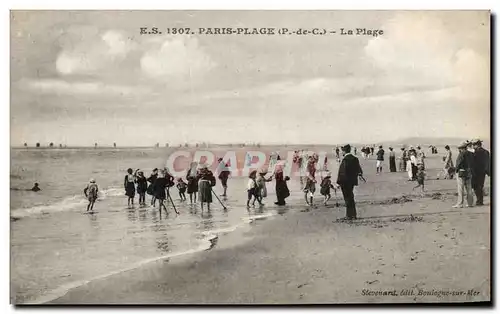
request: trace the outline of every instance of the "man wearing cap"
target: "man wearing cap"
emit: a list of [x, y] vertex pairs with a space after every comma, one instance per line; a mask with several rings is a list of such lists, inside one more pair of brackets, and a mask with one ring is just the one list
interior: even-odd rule
[[350, 220], [358, 218], [355, 216], [357, 216], [353, 191], [354, 187], [358, 185], [358, 176], [362, 176], [363, 173], [359, 162], [358, 158], [351, 154], [351, 148], [349, 144], [348, 144], [341, 148], [344, 151], [345, 155], [340, 165], [337, 179], [337, 183], [341, 188], [346, 206], [346, 219]]
[[468, 142], [463, 142], [458, 146], [459, 152], [456, 163], [457, 180], [458, 188], [458, 199], [457, 204], [452, 207], [457, 208], [462, 208], [464, 200], [464, 191], [467, 201], [466, 207], [473, 207], [472, 183], [471, 181], [472, 177], [472, 173], [473, 161], [474, 157], [472, 153], [467, 150]]
[[482, 147], [482, 141], [478, 139], [474, 139], [472, 143], [474, 149], [473, 158], [472, 187], [476, 195], [476, 205], [479, 206], [485, 205], [483, 203], [483, 193], [485, 177], [486, 175], [490, 176], [490, 156], [489, 152]]

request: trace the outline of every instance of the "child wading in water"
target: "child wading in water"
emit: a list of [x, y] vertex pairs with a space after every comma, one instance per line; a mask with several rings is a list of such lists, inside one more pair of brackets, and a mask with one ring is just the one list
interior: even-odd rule
[[255, 201], [257, 200], [258, 201], [260, 205], [262, 205], [259, 194], [260, 195], [258, 186], [256, 180], [256, 176], [257, 172], [258, 171], [254, 170], [250, 172], [249, 176], [249, 180], [247, 186], [247, 192], [248, 196], [247, 203], [247, 208], [250, 208], [250, 201], [252, 200], [252, 196], [254, 199], [252, 205], [253, 206], [255, 206]]
[[187, 184], [184, 182], [182, 178], [179, 178], [178, 180], [177, 187], [179, 191], [179, 194], [181, 201], [186, 201], [186, 198], [185, 193], [187, 188]]
[[136, 176], [131, 168], [130, 167], [127, 171], [128, 174], [125, 177], [124, 181], [125, 195], [128, 196], [128, 207], [130, 208], [134, 206], [135, 188]]
[[259, 202], [262, 206], [263, 204], [262, 202], [263, 198], [267, 197], [267, 191], [266, 182], [268, 182], [272, 181], [272, 178], [266, 179], [265, 176], [267, 174], [267, 170], [263, 169], [262, 168], [260, 172], [259, 170], [259, 175], [256, 180], [257, 189], [257, 193], [259, 198]]
[[316, 159], [312, 156], [310, 156], [309, 159], [307, 166], [307, 171], [306, 184], [304, 190], [304, 195], [307, 205], [312, 206], [313, 206], [313, 197], [316, 190], [316, 183], [315, 174], [316, 170], [315, 165]]
[[90, 182], [84, 190], [85, 195], [89, 201], [89, 203], [87, 207], [87, 211], [93, 211], [94, 204], [97, 199], [98, 195], [98, 186], [96, 183], [94, 179], [90, 179]]
[[328, 201], [331, 197], [330, 189], [334, 189], [335, 193], [336, 193], [336, 188], [332, 183], [331, 177], [331, 173], [327, 173], [326, 177], [323, 179], [320, 185], [320, 194], [324, 196], [324, 205], [326, 206]]
[[137, 187], [137, 192], [139, 195], [139, 205], [143, 206], [147, 205], [146, 204], [145, 196], [148, 188], [148, 182], [144, 175], [143, 171], [138, 171], [137, 173], [138, 175], [136, 179]]
[[418, 185], [412, 189], [414, 190], [419, 187], [421, 187], [421, 192], [423, 195], [424, 191], [425, 172], [425, 168], [423, 164], [419, 164], [417, 168], [417, 176], [416, 174]]
[[194, 203], [196, 203], [197, 194], [199, 189], [199, 179], [197, 175], [197, 168], [198, 164], [196, 162], [192, 162], [186, 176], [187, 184], [187, 192], [190, 196], [190, 203], [193, 204], [193, 197], [194, 199]]

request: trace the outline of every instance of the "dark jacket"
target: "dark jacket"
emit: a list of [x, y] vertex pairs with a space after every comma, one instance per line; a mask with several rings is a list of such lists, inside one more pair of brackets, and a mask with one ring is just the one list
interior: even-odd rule
[[474, 154], [468, 151], [461, 151], [458, 156], [457, 159], [456, 164], [456, 168], [457, 172], [460, 170], [465, 170], [470, 174], [472, 173], [473, 169], [474, 158]]
[[363, 174], [358, 158], [351, 154], [347, 154], [342, 161], [338, 171], [337, 184], [345, 186], [358, 186], [358, 176]]
[[490, 155], [488, 151], [481, 147], [480, 147], [475, 150], [475, 151], [473, 155], [473, 174], [482, 175], [486, 175], [484, 174], [490, 175]]

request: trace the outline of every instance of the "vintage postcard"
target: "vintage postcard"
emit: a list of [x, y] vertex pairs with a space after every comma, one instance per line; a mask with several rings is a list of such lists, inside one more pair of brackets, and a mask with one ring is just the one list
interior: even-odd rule
[[491, 302], [490, 79], [490, 11], [10, 11], [10, 128], [11, 132], [10, 205], [10, 301], [19, 304], [291, 304], [452, 303]]

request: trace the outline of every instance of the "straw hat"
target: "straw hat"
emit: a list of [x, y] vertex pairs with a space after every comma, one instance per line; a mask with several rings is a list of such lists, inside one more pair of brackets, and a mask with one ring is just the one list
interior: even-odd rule
[[268, 170], [264, 168], [262, 168], [259, 170], [259, 174], [267, 174], [268, 172]]
[[95, 183], [96, 182], [95, 179], [91, 178], [90, 181], [90, 183]]
[[474, 139], [470, 142], [473, 144], [483, 143], [482, 142], [482, 140], [475, 138], [477, 139]]
[[469, 144], [469, 142], [468, 141], [465, 141], [461, 142], [458, 146], [458, 148], [466, 148]]

